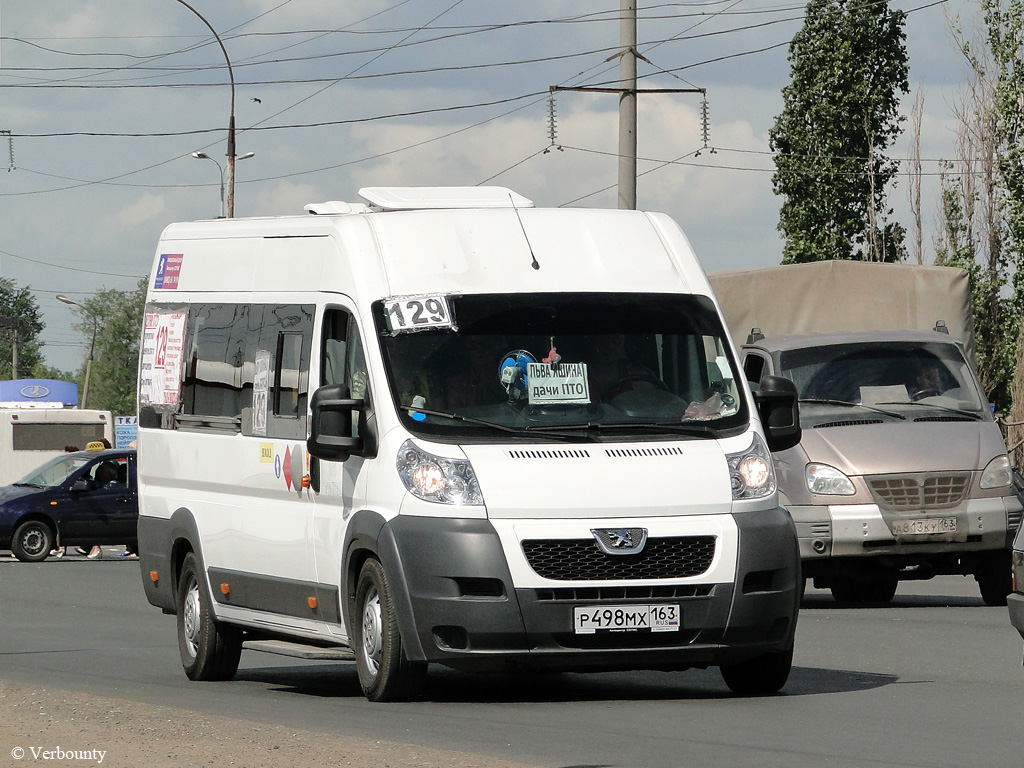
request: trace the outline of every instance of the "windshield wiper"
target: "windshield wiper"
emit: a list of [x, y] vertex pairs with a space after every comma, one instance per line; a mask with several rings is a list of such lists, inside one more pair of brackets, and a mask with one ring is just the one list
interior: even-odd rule
[[585, 423], [552, 425], [536, 425], [525, 427], [526, 431], [543, 433], [550, 432], [556, 433], [563, 432], [582, 431], [583, 434], [591, 434], [607, 429], [615, 430], [626, 429], [639, 429], [659, 431], [674, 434], [680, 434], [698, 437], [711, 437], [715, 438], [719, 436], [717, 430], [709, 426], [700, 424], [682, 424], [671, 422], [589, 422]]
[[17, 487], [21, 487], [42, 488], [47, 487], [37, 483], [21, 482], [11, 484]]
[[969, 417], [975, 420], [982, 420], [982, 415], [978, 413], [942, 405], [938, 404], [914, 401], [889, 401], [880, 404], [889, 405], [913, 406], [937, 409]]
[[877, 412], [888, 416], [902, 420], [906, 420], [906, 416], [898, 413], [875, 407], [875, 406], [841, 400], [820, 398], [802, 398], [797, 402], [801, 403], [822, 404], [862, 408]]
[[[520, 434], [531, 429], [528, 427], [515, 427], [485, 420], [460, 414], [421, 408], [408, 408], [404, 408], [412, 414], [416, 413], [443, 418], [489, 428], [507, 433]], [[564, 437], [560, 435], [550, 435], [550, 437]]]

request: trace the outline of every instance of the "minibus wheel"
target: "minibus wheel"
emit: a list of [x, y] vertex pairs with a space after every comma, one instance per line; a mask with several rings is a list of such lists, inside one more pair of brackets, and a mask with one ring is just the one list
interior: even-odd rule
[[357, 581], [353, 617], [354, 636], [353, 640], [359, 680], [365, 696], [375, 702], [404, 700], [415, 696], [421, 690], [425, 677], [427, 663], [408, 661], [403, 647], [389, 581], [381, 563], [372, 557], [363, 564]]
[[202, 585], [202, 576], [196, 555], [190, 551], [183, 560], [176, 599], [176, 613], [179, 650], [184, 670], [189, 679], [199, 681], [228, 680], [234, 676], [238, 668], [242, 646], [242, 635], [238, 628], [216, 623], [213, 618], [210, 599]]
[[727, 686], [735, 693], [743, 695], [762, 695], [775, 693], [781, 689], [787, 681], [792, 667], [793, 649], [782, 652], [765, 653], [741, 663], [721, 666], [720, 671]]

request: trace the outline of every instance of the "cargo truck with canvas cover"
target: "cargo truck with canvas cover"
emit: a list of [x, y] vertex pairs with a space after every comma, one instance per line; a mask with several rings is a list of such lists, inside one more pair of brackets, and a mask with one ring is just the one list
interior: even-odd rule
[[843, 601], [889, 601], [901, 580], [926, 579], [939, 574], [974, 575], [986, 604], [1004, 604], [1011, 587], [1009, 546], [1022, 516], [1005, 444], [974, 370], [969, 279], [963, 270], [941, 267], [838, 261], [713, 273], [709, 276], [734, 339], [747, 339], [741, 350], [743, 370], [754, 388], [764, 376], [782, 376], [794, 381], [800, 395], [801, 444], [775, 455], [783, 503], [796, 521], [805, 575]]
[[181, 661], [190, 679], [227, 679], [234, 675], [242, 648], [355, 661], [365, 694], [375, 701], [413, 696], [430, 663], [468, 670], [523, 669], [592, 670], [718, 666], [732, 689], [760, 693], [778, 690], [789, 675], [799, 599], [799, 554], [792, 519], [779, 505], [770, 454], [800, 439], [795, 390], [785, 379], [764, 381], [757, 400], [750, 393], [703, 273], [677, 225], [661, 214], [536, 208], [520, 195], [498, 188], [361, 189], [365, 202], [310, 204], [305, 215], [172, 224], [162, 233], [150, 281], [140, 364], [140, 558], [149, 602], [177, 615]]

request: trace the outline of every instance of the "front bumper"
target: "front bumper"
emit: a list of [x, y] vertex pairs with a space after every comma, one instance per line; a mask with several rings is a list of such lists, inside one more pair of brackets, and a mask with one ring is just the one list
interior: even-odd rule
[[[792, 649], [799, 600], [800, 566], [794, 526], [786, 510], [778, 509], [732, 515], [736, 533], [734, 580], [726, 582], [700, 578], [579, 582], [571, 581], [523, 586], [514, 584], [499, 534], [488, 520], [445, 520], [400, 516], [387, 523], [409, 597], [401, 623], [409, 657], [477, 671], [517, 667], [600, 670], [645, 668], [676, 669], [740, 662], [766, 652]], [[639, 605], [679, 605], [683, 617], [678, 632], [574, 633], [574, 608]]]
[[[968, 499], [964, 504], [954, 509], [928, 510], [897, 514], [883, 510], [876, 504], [793, 505], [789, 509], [797, 528], [801, 558], [810, 561], [831, 557], [862, 557], [913, 554], [940, 554], [1003, 549], [1010, 546], [1014, 532], [1007, 522], [1020, 519], [1021, 504], [1015, 496]], [[898, 537], [893, 534], [893, 522], [902, 519], [953, 518], [957, 520], [957, 534], [924, 534]]]
[[1024, 640], [1024, 594], [1015, 592], [1007, 595], [1007, 603], [1010, 621], [1013, 626]]

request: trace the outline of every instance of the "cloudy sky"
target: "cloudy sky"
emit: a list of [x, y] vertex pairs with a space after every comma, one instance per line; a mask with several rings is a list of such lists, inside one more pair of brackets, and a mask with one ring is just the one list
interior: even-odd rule
[[[618, 97], [609, 94], [562, 91], [555, 97], [554, 146], [550, 136], [549, 86], [615, 85], [619, 0], [189, 0], [221, 36], [235, 72], [237, 154], [256, 153], [237, 164], [236, 216], [300, 213], [307, 202], [356, 199], [360, 186], [496, 184], [512, 188], [542, 206], [615, 207]], [[180, 0], [0, 0], [0, 132], [0, 235], [0, 275], [32, 288], [44, 313], [46, 361], [65, 370], [80, 366], [87, 344], [69, 327], [76, 321], [57, 293], [81, 300], [104, 288], [131, 289], [149, 270], [159, 233], [168, 222], [215, 217], [220, 211], [220, 172], [213, 162], [190, 156], [204, 151], [223, 165], [231, 94], [223, 54], [200, 17]], [[782, 257], [767, 138], [788, 79], [787, 44], [803, 22], [804, 3], [781, 0], [639, 1], [642, 88], [706, 88], [711, 131], [707, 150], [701, 136], [701, 96], [691, 93], [640, 96], [638, 208], [667, 212], [683, 225], [706, 270], [777, 264]], [[976, 1], [891, 0], [909, 14], [906, 27], [912, 90], [925, 94], [922, 142], [925, 226], [935, 224], [938, 160], [954, 156], [952, 108], [966, 71], [949, 32], [952, 18], [968, 29], [976, 23]], [[890, 194], [897, 218], [910, 228], [905, 179]], [[889, 156], [907, 158], [909, 143], [905, 136]]]

